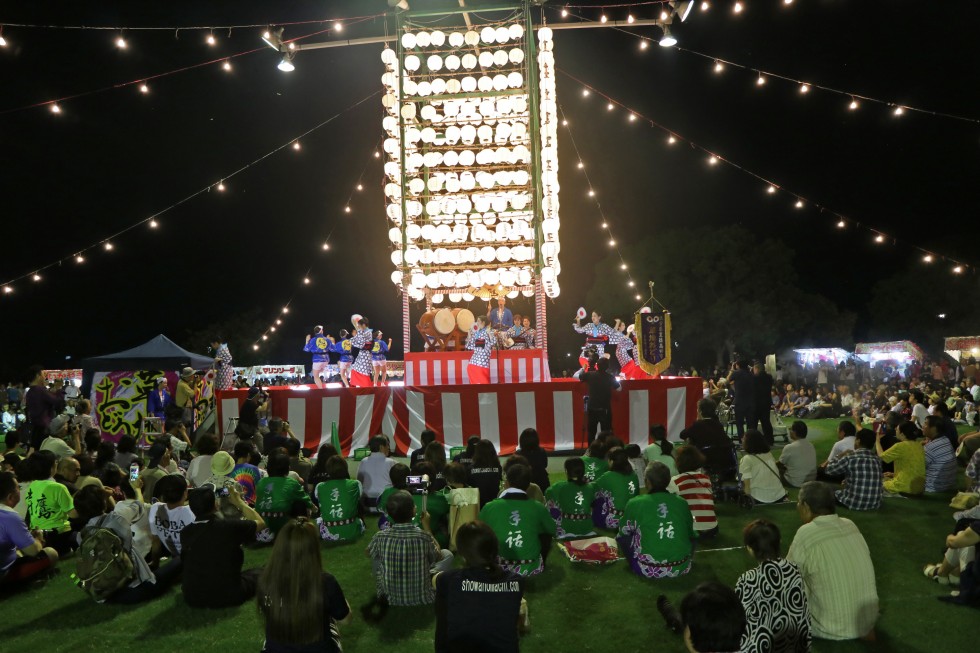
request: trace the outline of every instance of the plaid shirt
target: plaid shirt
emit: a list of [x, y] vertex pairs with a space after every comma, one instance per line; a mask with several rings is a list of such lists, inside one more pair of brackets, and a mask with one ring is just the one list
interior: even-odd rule
[[435, 595], [430, 579], [430, 567], [441, 559], [441, 555], [433, 537], [412, 524], [393, 524], [389, 529], [376, 533], [369, 544], [368, 551], [376, 565], [376, 583], [378, 595], [387, 597], [391, 605], [400, 606], [420, 605], [433, 603]]
[[855, 449], [852, 454], [844, 455], [826, 466], [826, 473], [830, 475], [846, 475], [846, 484], [844, 488], [836, 491], [836, 497], [843, 504], [849, 508], [856, 510], [872, 510], [880, 507], [882, 492], [882, 464], [876, 453], [867, 449]]

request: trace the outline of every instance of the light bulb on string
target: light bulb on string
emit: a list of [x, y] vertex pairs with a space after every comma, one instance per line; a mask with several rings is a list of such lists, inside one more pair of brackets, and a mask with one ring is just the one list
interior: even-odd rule
[[600, 22], [604, 24], [604, 22], [605, 24], [608, 20], [605, 14], [602, 14], [600, 18]]
[[147, 84], [144, 83], [140, 85], [139, 89], [141, 93], [146, 94], [150, 91]]
[[710, 8], [710, 3], [706, 1], [702, 1], [700, 5], [700, 10], [704, 12], [704, 11], [708, 11]]
[[50, 103], [50, 111], [55, 114], [59, 114], [61, 113], [61, 109], [59, 105], [55, 102]]
[[838, 221], [837, 226], [839, 228], [844, 228], [845, 226], [845, 221], [842, 219]]
[[363, 186], [362, 184], [358, 184], [356, 188], [358, 192], [363, 190]]
[[300, 145], [299, 141], [295, 141], [292, 146], [293, 149], [298, 151], [299, 150], [301, 149], [301, 145]]
[[612, 103], [608, 103], [607, 106], [607, 111], [611, 111], [615, 108], [613, 104]]
[[3, 37], [2, 32], [2, 26], [0, 26], [0, 47], [7, 47], [8, 44], [7, 40]]
[[590, 197], [594, 197], [595, 195], [595, 191], [592, 189], [591, 188], [588, 192], [588, 196]]
[[374, 158], [380, 158], [380, 153], [377, 151], [375, 151], [374, 154]]
[[874, 239], [876, 243], [883, 243], [885, 239], [883, 235], [882, 234], [878, 234]]
[[784, 5], [788, 5], [792, 4], [793, 0], [783, 0]]
[[281, 319], [277, 319], [276, 321], [276, 325], [281, 325], [282, 323]]
[[715, 63], [714, 70], [715, 73], [719, 73], [723, 71], [724, 70], [724, 66], [720, 61], [716, 61]]
[[743, 6], [741, 2], [737, 1], [734, 4], [733, 9], [733, 13], [738, 14], [742, 12], [744, 7]]
[[718, 163], [718, 159], [716, 156], [712, 155], [709, 159], [709, 161], [708, 161], [710, 165], [715, 165]]
[[4, 288], [4, 293], [6, 294], [10, 294], [13, 292], [13, 288], [11, 286], [7, 285], [5, 285]]
[[159, 224], [155, 219], [151, 219], [148, 224], [150, 228], [156, 228], [160, 225]]
[[603, 222], [601, 225], [601, 228], [604, 229], [608, 229], [609, 226], [607, 222]]
[[634, 23], [635, 20], [632, 14], [628, 14], [627, 21], [628, 24], [630, 24]]
[[110, 242], [105, 242], [104, 245], [104, 249], [107, 251], [111, 251], [114, 249], [114, 245]]
[[804, 204], [802, 200], [797, 200], [795, 204], [795, 208], [800, 209], [804, 207]]
[[629, 121], [632, 122], [636, 120], [636, 115], [632, 113], [629, 116]]
[[77, 254], [75, 258], [76, 263], [80, 264], [84, 263], [85, 259], [81, 254]]
[[568, 12], [567, 9], [562, 9], [561, 14], [561, 15], [563, 18], [568, 16]]
[[579, 161], [577, 165], [578, 169], [584, 169], [584, 167], [585, 167], [583, 162]]
[[342, 32], [343, 31], [343, 27], [342, 23], [338, 22], [334, 24], [334, 30], [338, 32]]
[[766, 81], [765, 77], [761, 74], [758, 75], [757, 82], [756, 81], [757, 86], [763, 86], [766, 82]]
[[631, 280], [628, 282], [628, 286], [632, 288], [633, 287], [635, 287], [635, 282]]
[[622, 263], [620, 267], [621, 267], [621, 270], [627, 270], [627, 265], [624, 263]]
[[635, 297], [636, 300], [639, 301], [641, 300], [641, 297], [638, 293]]
[[117, 38], [115, 42], [116, 47], [122, 50], [126, 49], [128, 46], [128, 44], [121, 34]]
[[923, 257], [923, 261], [926, 263], [931, 263], [933, 260], [933, 256], [929, 254], [927, 254]]
[[348, 214], [351, 213], [351, 208], [350, 206], [346, 206], [344, 210], [344, 212]]
[[306, 285], [308, 285], [312, 282], [311, 281], [309, 277], [305, 277], [302, 282]]
[[564, 119], [563, 119], [561, 124], [563, 125], [561, 126], [567, 127], [568, 125], [568, 121]]
[[859, 105], [856, 99], [852, 97], [850, 102], [848, 106], [849, 110], [853, 110], [852, 111], [857, 109]]
[[769, 194], [773, 194], [776, 193], [776, 187], [773, 185], [769, 185], [766, 192]]
[[37, 282], [41, 281], [42, 277], [38, 273], [34, 273], [32, 276], [33, 281]]
[[646, 39], [642, 39], [639, 46], [641, 50], [643, 50], [647, 49], [649, 44], [647, 40]]
[[268, 341], [268, 336], [265, 334], [262, 335], [262, 340], [266, 341], [267, 339]]
[[676, 138], [672, 135], [668, 137], [667, 142], [671, 145], [676, 143]]
[[276, 327], [275, 326], [271, 326], [270, 329], [271, 332], [275, 332], [276, 331]]
[[290, 309], [289, 308], [288, 306], [284, 307], [283, 306], [282, 313], [284, 314], [288, 314]]
[[957, 274], [958, 274], [962, 273], [963, 269], [962, 266], [958, 265], [953, 268], [953, 272]]
[[609, 246], [611, 247], [615, 247], [616, 243], [617, 242], [613, 239], [610, 239], [609, 242]]
[[253, 350], [257, 350], [259, 349], [259, 345], [257, 344], [253, 344]]
[[325, 242], [322, 244], [322, 248], [324, 251], [328, 251], [330, 248], [330, 247], [329, 243]]
[[809, 92], [810, 88], [808, 84], [804, 83], [800, 85], [800, 89], [799, 89], [801, 94], [805, 94]]
[[904, 114], [904, 108], [900, 106], [896, 106], [893, 112], [893, 115], [898, 116], [900, 116]]
[[222, 65], [223, 70], [227, 71], [231, 71], [232, 70], [232, 66], [229, 60], [225, 60]]
[[206, 38], [206, 42], [209, 46], [213, 46], [216, 44], [216, 40], [214, 36], [213, 32], [210, 32]]
[[582, 97], [586, 97], [590, 95], [590, 93], [589, 89], [585, 88], [587, 89], [583, 89], [582, 95], [584, 96]]
[[220, 180], [216, 187], [218, 191], [223, 192], [227, 189], [226, 188], [223, 182], [223, 180]]

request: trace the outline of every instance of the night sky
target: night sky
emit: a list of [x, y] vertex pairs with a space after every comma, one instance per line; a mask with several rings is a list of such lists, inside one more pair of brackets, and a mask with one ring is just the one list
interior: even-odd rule
[[[267, 363], [309, 363], [299, 348], [312, 324], [344, 325], [355, 311], [396, 339], [392, 358], [401, 358], [400, 300], [391, 282], [381, 164], [373, 155], [382, 135], [380, 95], [351, 110], [347, 108], [381, 90], [380, 44], [300, 52], [294, 73], [281, 73], [271, 48], [234, 58], [229, 73], [219, 63], [148, 81], [149, 94], [129, 86], [63, 101], [57, 117], [46, 107], [4, 111], [127, 82], [262, 47], [259, 28], [216, 31], [217, 46], [208, 46], [201, 31], [126, 31], [128, 49], [119, 51], [114, 32], [4, 27], [8, 47], [0, 50], [0, 150], [4, 161], [0, 181], [0, 281], [16, 278], [66, 256], [69, 261], [42, 272], [42, 281], [21, 280], [0, 301], [0, 375], [11, 378], [31, 363], [70, 368], [77, 359], [132, 347], [161, 332], [200, 352], [206, 344], [180, 341], [183, 333], [253, 308], [272, 321], [292, 296], [290, 317], [263, 355]], [[716, 76], [711, 59], [657, 47], [639, 50], [639, 38], [611, 29], [556, 31], [557, 66], [651, 119], [790, 190], [899, 239], [879, 246], [865, 229], [836, 230], [836, 218], [814, 209], [795, 210], [789, 194], [766, 195], [764, 184], [730, 167], [709, 168], [705, 156], [686, 146], [666, 147], [664, 133], [626, 115], [559, 73], [559, 101], [617, 238], [692, 225], [740, 224], [758, 234], [776, 236], [795, 248], [802, 286], [858, 313], [858, 340], [873, 285], [920, 257], [909, 245], [922, 246], [972, 265], [976, 257], [980, 124], [908, 112], [897, 119], [888, 107], [865, 102], [849, 112], [849, 98], [815, 90], [802, 98], [794, 84], [772, 79], [760, 89], [754, 73], [730, 67]], [[975, 118], [980, 116], [975, 27], [980, 21], [980, 4], [973, 1], [839, 0], [745, 0], [746, 11], [735, 17], [730, 0], [715, 0], [673, 30], [680, 46], [763, 70], [893, 102]], [[0, 23], [155, 26], [279, 23], [376, 14], [388, 8], [385, 0], [270, 2], [236, 1], [158, 3], [8, 3], [0, 12]], [[562, 296], [548, 305], [553, 365], [580, 341], [567, 326], [594, 280], [594, 265], [610, 253], [568, 135], [560, 131], [562, 226]], [[333, 122], [226, 182], [227, 191], [204, 193], [161, 216], [158, 230], [142, 225], [113, 240], [114, 251], [92, 250], [80, 266], [70, 260], [76, 252], [204, 188], [338, 113]], [[345, 27], [343, 38], [385, 34], [385, 20], [380, 17]], [[660, 7], [607, 8], [609, 19], [655, 18]], [[328, 28], [330, 23], [286, 27], [286, 39]], [[558, 3], [545, 10], [549, 22], [561, 22]], [[658, 40], [661, 31], [647, 26], [635, 32]], [[599, 9], [570, 9], [595, 20]], [[448, 0], [413, 0], [414, 9]], [[517, 300], [516, 313], [531, 308], [529, 300]], [[634, 306], [602, 308], [625, 314]], [[309, 40], [338, 39], [336, 31]]]

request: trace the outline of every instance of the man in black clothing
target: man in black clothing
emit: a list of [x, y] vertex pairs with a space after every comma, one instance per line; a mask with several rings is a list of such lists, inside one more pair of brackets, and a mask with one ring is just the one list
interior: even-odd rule
[[774, 436], [770, 414], [773, 383], [773, 379], [766, 371], [762, 363], [756, 362], [753, 367], [754, 379], [754, 393], [755, 419], [761, 422], [761, 430], [768, 445], [773, 446]]
[[258, 420], [257, 411], [265, 402], [266, 396], [259, 387], [254, 386], [248, 390], [246, 400], [242, 405], [239, 411], [239, 419], [236, 434], [239, 438], [246, 439], [251, 437], [258, 433]]
[[746, 427], [750, 430], [755, 429], [757, 420], [755, 406], [755, 380], [752, 374], [747, 370], [744, 361], [737, 360], [732, 363], [732, 368], [726, 380], [732, 388], [734, 399], [734, 417], [739, 441], [743, 437]]
[[243, 514], [243, 519], [223, 519], [218, 513], [218, 505], [214, 487], [209, 485], [193, 490], [189, 496], [189, 505], [196, 518], [195, 522], [186, 526], [180, 533], [183, 570], [182, 588], [186, 603], [193, 607], [216, 608], [238, 606], [254, 597], [261, 568], [242, 571], [244, 560], [242, 545], [254, 542], [257, 533], [265, 528], [264, 520], [244, 500], [239, 486], [235, 484], [229, 488], [229, 501]]
[[710, 474], [719, 475], [725, 480], [729, 477], [734, 477], [734, 473], [737, 467], [733, 445], [717, 417], [717, 408], [715, 402], [708, 398], [699, 400], [697, 407], [699, 419], [689, 427], [681, 431], [679, 439], [695, 447], [704, 455], [706, 460], [705, 467]]
[[587, 402], [588, 408], [588, 430], [587, 439], [590, 444], [595, 438], [598, 430], [612, 430], [611, 394], [613, 389], [620, 390], [621, 386], [616, 378], [608, 372], [609, 361], [606, 357], [598, 360], [598, 370], [584, 372], [579, 376], [580, 381], [586, 382], [589, 386]]
[[417, 464], [423, 461], [425, 450], [428, 445], [436, 440], [436, 434], [433, 430], [425, 429], [420, 434], [420, 447], [412, 452], [410, 456], [410, 462], [409, 466], [410, 470], [414, 470]]

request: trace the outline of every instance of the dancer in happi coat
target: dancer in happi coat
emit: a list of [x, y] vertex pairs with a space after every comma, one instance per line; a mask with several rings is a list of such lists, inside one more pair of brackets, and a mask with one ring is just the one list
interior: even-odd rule
[[609, 339], [615, 331], [612, 327], [602, 322], [602, 317], [599, 312], [593, 311], [591, 315], [591, 322], [584, 327], [580, 324], [581, 318], [577, 316], [573, 326], [574, 330], [579, 333], [586, 335], [586, 341], [579, 358], [579, 362], [583, 368], [587, 367], [589, 363], [585, 350], [589, 347], [595, 348], [597, 357], [602, 358], [605, 354], [605, 347], [610, 344]]
[[372, 357], [373, 379], [374, 385], [381, 386], [385, 385], [387, 380], [387, 354], [391, 348], [392, 339], [390, 338], [385, 342], [382, 338], [383, 334], [381, 330], [374, 332], [374, 340], [372, 350]]
[[353, 359], [350, 335], [346, 329], [342, 329], [339, 333], [340, 340], [336, 342], [331, 346], [331, 350], [339, 355], [338, 364], [339, 373], [341, 380], [345, 387], [350, 387], [350, 370]]
[[614, 332], [609, 341], [609, 345], [616, 345], [616, 356], [622, 374], [628, 379], [636, 379], [649, 378], [648, 374], [641, 369], [638, 363], [638, 352], [635, 340], [628, 331], [626, 323], [617, 318], [614, 327]]
[[373, 332], [370, 328], [366, 319], [359, 315], [354, 315], [351, 322], [356, 325], [356, 331], [350, 342], [352, 352], [356, 352], [356, 357], [353, 363], [350, 375], [350, 386], [355, 387], [373, 387], [373, 378], [372, 351], [374, 343]]

